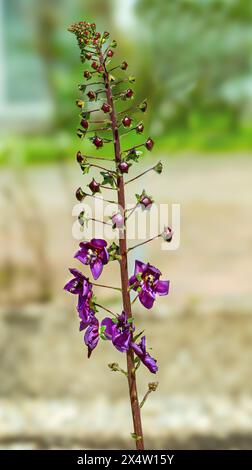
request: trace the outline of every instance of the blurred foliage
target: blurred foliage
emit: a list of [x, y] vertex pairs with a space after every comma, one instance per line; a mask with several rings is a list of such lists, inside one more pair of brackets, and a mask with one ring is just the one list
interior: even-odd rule
[[225, 146], [223, 136], [231, 136], [235, 132], [248, 147], [252, 142], [247, 129], [252, 127], [252, 88], [251, 83], [252, 63], [251, 59], [252, 35], [251, 29], [252, 11], [252, 3], [245, 0], [180, 0], [173, 1], [157, 0], [151, 3], [147, 0], [137, 0], [137, 13], [145, 25], [143, 40], [147, 43], [151, 54], [152, 70], [153, 107], [155, 108], [155, 131], [160, 134], [184, 130], [186, 137], [189, 132], [193, 134], [200, 132], [210, 139], [213, 135], [215, 142], [214, 147], [218, 147], [217, 140], [222, 141], [221, 147]]
[[[0, 151], [0, 162], [15, 162], [15, 154], [22, 155], [21, 160], [25, 162], [53, 161], [72, 157], [80, 143], [75, 134], [79, 119], [74, 103], [79, 94], [78, 84], [82, 82], [82, 72], [75, 40], [67, 31], [68, 24], [83, 19], [96, 22], [100, 30], [108, 29], [119, 43], [115, 61], [127, 60], [130, 64], [129, 72], [137, 77], [135, 89], [139, 101], [148, 96], [150, 103], [145, 132], [159, 137], [159, 144], [156, 149], [161, 151], [190, 149], [203, 151], [248, 150], [252, 144], [252, 87], [251, 83], [252, 65], [251, 55], [252, 39], [251, 23], [252, 19], [252, 3], [246, 0], [157, 0], [153, 2], [146, 0], [134, 0], [135, 24], [128, 31], [115, 21], [115, 8], [120, 12], [118, 0], [72, 0], [45, 0], [41, 2], [29, 2], [23, 4], [33, 26], [33, 43], [29, 46], [41, 60], [49, 94], [55, 112], [48, 126], [34, 130], [28, 129], [23, 134], [19, 133], [17, 139], [13, 139], [14, 130], [2, 140]], [[130, 136], [123, 143], [127, 148], [133, 144]], [[90, 152], [90, 143], [82, 143], [82, 149]], [[14, 141], [18, 152], [12, 151]]]

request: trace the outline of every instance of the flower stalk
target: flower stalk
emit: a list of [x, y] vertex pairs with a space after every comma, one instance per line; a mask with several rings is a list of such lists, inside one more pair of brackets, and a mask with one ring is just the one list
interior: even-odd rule
[[[144, 210], [150, 210], [154, 201], [144, 190], [136, 196], [137, 202], [133, 208], [126, 210], [125, 186], [152, 170], [160, 174], [162, 170], [161, 162], [125, 182], [124, 177], [138, 160], [142, 152], [135, 150], [143, 146], [150, 152], [155, 144], [150, 137], [143, 143], [122, 151], [120, 139], [133, 130], [142, 135], [145, 127], [141, 121], [133, 127], [134, 118], [128, 111], [146, 112], [148, 102], [145, 100], [137, 106], [118, 112], [116, 108], [118, 100], [126, 101], [135, 98], [132, 87], [117, 93], [116, 85], [125, 82], [134, 83], [134, 77], [122, 78], [111, 75], [111, 71], [125, 71], [128, 67], [127, 61], [108, 69], [108, 65], [114, 56], [114, 50], [118, 44], [113, 40], [107, 47], [105, 43], [110, 39], [107, 31], [102, 34], [96, 31], [96, 25], [81, 21], [70, 26], [68, 30], [75, 34], [81, 51], [81, 62], [90, 62], [90, 69], [84, 70], [83, 75], [87, 82], [92, 78], [97, 76], [93, 82], [79, 85], [79, 91], [84, 93], [88, 85], [104, 85], [98, 89], [89, 89], [87, 96], [91, 108], [94, 101], [96, 108], [83, 112], [85, 102], [81, 99], [76, 99], [76, 105], [82, 109], [80, 127], [77, 132], [78, 137], [84, 138], [87, 132], [94, 134], [89, 139], [93, 144], [97, 151], [108, 143], [113, 142], [114, 150], [113, 158], [85, 156], [79, 151], [75, 157], [84, 175], [88, 174], [92, 166], [100, 171], [103, 181], [92, 179], [88, 186], [92, 194], [86, 194], [80, 186], [76, 191], [76, 199], [81, 203], [87, 196], [95, 198], [104, 189], [117, 191], [117, 201], [106, 201], [118, 205], [117, 209], [110, 218], [111, 222], [86, 217], [84, 209], [78, 216], [79, 223], [83, 226], [89, 220], [108, 225], [118, 232], [118, 244], [113, 242], [109, 247], [106, 240], [97, 238], [81, 242], [74, 258], [89, 268], [95, 281], [99, 278], [107, 264], [117, 260], [120, 270], [120, 287], [109, 286], [92, 281], [76, 268], [69, 268], [73, 278], [63, 287], [70, 293], [78, 296], [77, 310], [80, 321], [80, 331], [84, 331], [84, 342], [87, 347], [88, 359], [101, 340], [110, 341], [117, 350], [126, 355], [127, 371], [125, 371], [116, 363], [109, 364], [110, 371], [121, 372], [127, 378], [134, 433], [130, 433], [135, 441], [137, 450], [144, 450], [144, 439], [141, 416], [141, 408], [149, 396], [157, 387], [157, 382], [149, 383], [148, 390], [140, 404], [138, 396], [136, 373], [142, 363], [154, 375], [158, 370], [157, 362], [146, 349], [146, 338], [143, 331], [137, 332], [131, 306], [138, 300], [147, 309], [151, 309], [157, 296], [167, 295], [169, 291], [169, 281], [160, 279], [162, 273], [155, 266], [135, 259], [135, 273], [129, 277], [128, 268], [128, 254], [136, 248], [162, 236], [165, 241], [171, 241], [173, 231], [166, 226], [163, 233], [132, 247], [127, 248], [127, 220], [139, 206]], [[97, 301], [93, 290], [95, 286], [120, 291], [123, 309], [121, 314], [117, 314]], [[98, 316], [100, 308], [110, 315], [99, 321]], [[101, 137], [98, 133], [102, 131], [110, 132], [111, 139]], [[115, 164], [115, 170], [108, 169], [104, 166], [106, 161]], [[103, 165], [91, 163], [92, 159], [103, 160]], [[97, 128], [89, 129], [90, 124], [103, 124]], [[98, 119], [89, 119], [95, 112], [99, 113]], [[109, 120], [100, 118], [101, 112], [110, 118]], [[99, 93], [105, 93], [104, 99], [98, 99]], [[131, 292], [135, 291], [135, 299], [131, 301]], [[120, 131], [128, 129], [124, 134]]]

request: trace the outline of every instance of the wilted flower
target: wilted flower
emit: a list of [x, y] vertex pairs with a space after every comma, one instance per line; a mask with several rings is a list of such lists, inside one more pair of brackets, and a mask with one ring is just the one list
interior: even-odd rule
[[90, 323], [85, 333], [84, 337], [84, 341], [88, 348], [88, 358], [90, 357], [92, 352], [96, 347], [99, 341], [99, 322], [97, 318], [93, 315], [91, 319]]
[[170, 242], [172, 239], [174, 233], [172, 229], [170, 227], [166, 226], [165, 225], [164, 230], [162, 233], [162, 237], [165, 241]]
[[154, 167], [153, 169], [156, 173], [161, 174], [163, 169], [163, 165], [161, 161], [159, 161]]
[[146, 338], [144, 335], [141, 339], [140, 343], [138, 344], [131, 342], [131, 346], [135, 353], [146, 367], [151, 371], [149, 372], [155, 373], [158, 371], [157, 360], [152, 357], [149, 354], [146, 350]]
[[108, 263], [109, 259], [109, 255], [107, 249], [106, 250], [107, 242], [102, 239], [97, 239], [93, 238], [90, 242], [81, 242], [79, 246], [80, 247], [78, 251], [75, 256], [79, 261], [86, 265], [90, 265], [91, 271], [93, 276], [95, 280], [98, 279], [102, 272], [104, 265]]
[[167, 295], [169, 291], [169, 281], [163, 281], [159, 280], [161, 274], [160, 270], [156, 268], [148, 263], [146, 264], [136, 259], [135, 264], [135, 268], [134, 275], [129, 278], [129, 284], [131, 288], [139, 293], [139, 299], [142, 304], [148, 309], [152, 308], [154, 302], [157, 294], [161, 296]]
[[113, 229], [117, 228], [120, 229], [124, 227], [124, 218], [120, 212], [116, 213], [111, 217], [111, 218], [113, 225]]

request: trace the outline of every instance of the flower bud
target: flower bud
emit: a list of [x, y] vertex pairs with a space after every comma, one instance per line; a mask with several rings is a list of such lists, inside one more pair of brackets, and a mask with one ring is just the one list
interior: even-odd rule
[[95, 70], [97, 70], [98, 66], [99, 66], [97, 62], [95, 60], [91, 65], [91, 67]]
[[132, 98], [134, 94], [134, 91], [130, 88], [126, 90], [125, 95], [126, 98]]
[[96, 148], [99, 148], [103, 147], [103, 139], [97, 136], [95, 136], [92, 140], [92, 141]]
[[137, 107], [144, 113], [147, 109], [147, 100], [145, 100]]
[[125, 161], [123, 161], [119, 163], [118, 167], [121, 173], [128, 173], [129, 169], [131, 165]]
[[107, 103], [103, 103], [102, 107], [101, 108], [104, 113], [109, 113], [111, 110], [111, 108], [109, 104]]
[[144, 131], [144, 127], [142, 123], [139, 123], [136, 127], [136, 132], [138, 133], [142, 133]]
[[86, 196], [87, 194], [83, 191], [81, 187], [79, 187], [76, 191], [76, 195], [75, 193], [76, 198], [79, 202], [83, 201], [83, 200]]
[[164, 230], [162, 233], [162, 237], [165, 241], [170, 242], [171, 242], [174, 232], [173, 231], [170, 227], [166, 226], [165, 225]]
[[84, 158], [79, 150], [76, 155], [76, 158], [77, 162], [81, 164], [84, 160]]
[[154, 146], [154, 141], [150, 138], [146, 141], [145, 145], [148, 151], [151, 151]]
[[123, 228], [124, 224], [124, 217], [120, 214], [122, 213], [118, 213], [114, 214], [111, 218], [113, 225], [113, 229], [118, 228], [120, 229]]
[[80, 108], [83, 108], [85, 106], [85, 102], [83, 100], [77, 99], [76, 102], [76, 106]]
[[92, 74], [87, 70], [85, 70], [83, 76], [84, 74], [84, 79], [85, 77], [88, 81], [92, 76]]
[[89, 60], [92, 58], [92, 53], [91, 52], [87, 52], [85, 55], [86, 59]]
[[94, 91], [90, 90], [87, 94], [88, 97], [90, 101], [94, 101], [96, 98], [96, 93]]
[[93, 179], [88, 186], [90, 189], [92, 193], [92, 194], [100, 192], [100, 184], [97, 182], [96, 182], [94, 178]]
[[136, 197], [137, 201], [141, 206], [142, 210], [148, 209], [148, 211], [151, 207], [154, 201], [151, 197], [146, 194], [145, 190], [143, 190], [141, 194], [141, 195], [136, 194]]
[[110, 35], [110, 33], [106, 31], [103, 33], [103, 36], [106, 40]]
[[132, 119], [129, 117], [127, 116], [126, 115], [122, 121], [123, 126], [126, 127], [130, 127], [132, 122]]
[[107, 52], [107, 57], [112, 58], [114, 54], [114, 53], [110, 48]]
[[115, 48], [117, 47], [117, 41], [115, 40], [113, 40], [110, 46], [110, 47]]
[[155, 166], [153, 169], [155, 169], [153, 170], [159, 174], [161, 174], [163, 169], [163, 165], [161, 161], [159, 161]]
[[104, 67], [101, 65], [100, 65], [97, 70], [99, 73], [103, 73], [104, 71]]
[[124, 70], [126, 70], [128, 67], [128, 63], [125, 61], [123, 61], [121, 65], [121, 69]]
[[88, 121], [86, 119], [82, 119], [81, 121], [81, 125], [84, 129], [88, 129], [89, 125]]

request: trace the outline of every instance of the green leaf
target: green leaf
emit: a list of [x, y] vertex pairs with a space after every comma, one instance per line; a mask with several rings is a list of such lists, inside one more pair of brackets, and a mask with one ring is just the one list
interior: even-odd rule
[[131, 437], [135, 440], [138, 441], [142, 439], [142, 436], [139, 436], [135, 433], [131, 433]]
[[145, 330], [142, 330], [140, 333], [136, 334], [133, 338], [133, 342], [136, 342], [140, 336], [144, 333]]
[[108, 172], [100, 172], [100, 173], [103, 177], [102, 185], [107, 185], [107, 184], [114, 188], [116, 187], [116, 182], [114, 177], [112, 173]]

